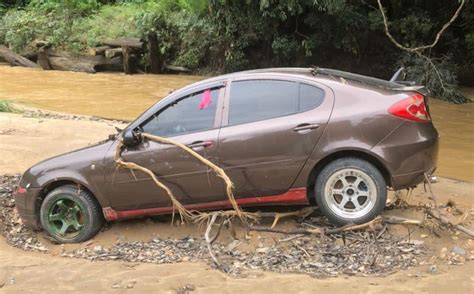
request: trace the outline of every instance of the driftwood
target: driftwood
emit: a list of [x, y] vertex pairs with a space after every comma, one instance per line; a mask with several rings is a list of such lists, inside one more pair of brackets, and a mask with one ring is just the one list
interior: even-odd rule
[[122, 58], [118, 57], [110, 59], [108, 59], [103, 56], [74, 56], [66, 53], [60, 52], [50, 51], [48, 50], [47, 54], [47, 58], [52, 69], [56, 70], [69, 71], [83, 72], [90, 73], [95, 73], [101, 71], [122, 71]]
[[50, 56], [48, 57], [50, 65], [51, 65], [52, 69], [56, 70], [67, 71], [84, 72], [89, 73], [96, 73], [95, 66], [100, 63], [99, 58], [91, 58], [80, 56], [82, 57], [75, 57], [65, 55], [61, 56]]
[[104, 54], [106, 58], [110, 59], [118, 56], [122, 56], [123, 50], [122, 48], [112, 48], [110, 49], [106, 49]]
[[6, 47], [7, 46], [0, 45], [0, 57], [2, 58], [11, 65], [14, 66], [18, 66], [34, 68], [38, 68], [41, 67], [34, 62], [18, 54], [17, 54]]
[[355, 224], [347, 225], [342, 227], [331, 229], [326, 229], [317, 227], [308, 229], [304, 228], [299, 228], [288, 230], [280, 229], [276, 229], [271, 227], [255, 226], [250, 226], [248, 230], [253, 231], [270, 232], [284, 234], [292, 234], [307, 235], [314, 234], [318, 235], [325, 234], [333, 234], [345, 232], [350, 231], [365, 229], [374, 229], [377, 225], [381, 224], [383, 219], [380, 216], [364, 224]]
[[88, 55], [93, 56], [102, 55], [104, 54], [106, 50], [112, 48], [109, 46], [98, 46], [100, 47], [89, 48], [88, 51]]
[[474, 231], [470, 229], [459, 224], [452, 223], [449, 219], [436, 211], [430, 210], [426, 210], [426, 213], [433, 218], [437, 220], [443, 225], [447, 225], [447, 226], [464, 233], [467, 235], [472, 238], [474, 237]]
[[164, 64], [164, 68], [171, 71], [184, 72], [191, 72], [191, 69], [185, 67], [170, 65]]
[[129, 47], [137, 49], [143, 49], [144, 44], [141, 39], [137, 38], [125, 37], [121, 37], [123, 38], [119, 38], [112, 40], [107, 40], [102, 42], [103, 45], [106, 45], [112, 47]]

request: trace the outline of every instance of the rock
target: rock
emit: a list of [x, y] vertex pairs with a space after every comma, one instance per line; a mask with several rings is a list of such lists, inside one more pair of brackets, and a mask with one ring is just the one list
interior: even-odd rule
[[441, 259], [445, 259], [447, 256], [448, 249], [445, 247], [443, 247], [440, 252], [439, 257]]
[[437, 265], [431, 265], [428, 270], [430, 274], [431, 272], [432, 274], [437, 272], [438, 270]]
[[233, 241], [226, 246], [225, 250], [226, 252], [230, 252], [234, 251], [234, 249], [238, 247], [241, 243], [239, 240], [235, 240]]
[[98, 245], [96, 245], [95, 247], [94, 245], [93, 251], [96, 253], [102, 253], [104, 251], [102, 246]]
[[462, 247], [455, 245], [451, 250], [453, 253], [464, 256], [465, 254], [466, 256], [466, 250]]

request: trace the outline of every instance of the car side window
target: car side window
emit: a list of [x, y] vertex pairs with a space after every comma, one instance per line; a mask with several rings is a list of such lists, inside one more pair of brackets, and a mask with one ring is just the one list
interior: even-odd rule
[[298, 112], [298, 83], [289, 81], [273, 80], [251, 80], [247, 81], [237, 81], [232, 83], [229, 104], [229, 125], [234, 125], [246, 123], [283, 116]]
[[208, 130], [214, 128], [216, 109], [220, 88], [208, 89], [178, 99], [167, 106], [144, 123], [141, 127], [144, 132], [159, 136], [168, 137], [189, 133]]
[[325, 91], [317, 87], [302, 83], [300, 83], [299, 88], [299, 111], [302, 112], [310, 110], [315, 108], [321, 105], [323, 101], [325, 96]]

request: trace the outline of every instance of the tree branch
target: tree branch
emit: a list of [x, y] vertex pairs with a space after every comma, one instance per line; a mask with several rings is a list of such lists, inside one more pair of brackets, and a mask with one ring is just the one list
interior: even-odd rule
[[435, 40], [430, 44], [417, 47], [407, 47], [400, 44], [392, 35], [389, 30], [388, 21], [382, 5], [381, 0], [377, 0], [378, 6], [382, 16], [384, 24], [385, 29], [385, 33], [390, 40], [399, 48], [405, 51], [414, 53], [422, 51], [426, 49], [433, 48], [438, 42], [441, 36], [448, 27], [456, 20], [460, 13], [465, 3], [465, 0], [461, 0], [461, 3], [449, 21], [443, 25], [436, 35]]

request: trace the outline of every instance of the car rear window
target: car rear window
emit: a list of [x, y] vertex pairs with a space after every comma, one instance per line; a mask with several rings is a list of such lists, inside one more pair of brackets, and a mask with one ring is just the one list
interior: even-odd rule
[[324, 90], [310, 85], [296, 82], [277, 80], [248, 80], [244, 81], [232, 82], [229, 105], [229, 125], [234, 125], [269, 119], [293, 114], [310, 110], [319, 106], [324, 101]]
[[300, 83], [299, 90], [299, 111], [302, 112], [310, 110], [315, 108], [319, 106], [323, 102], [325, 93], [324, 90], [320, 89], [320, 88], [302, 83]]

